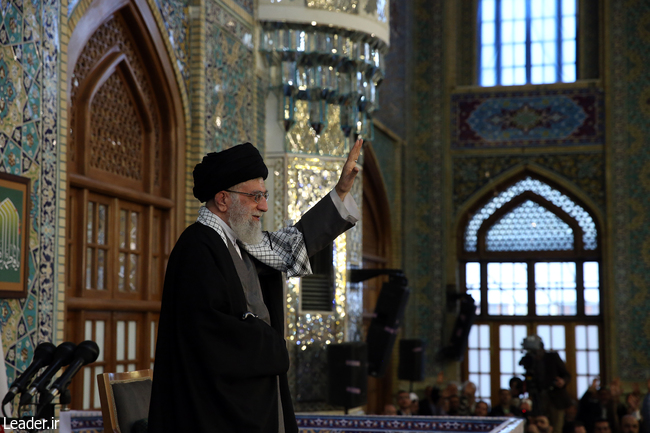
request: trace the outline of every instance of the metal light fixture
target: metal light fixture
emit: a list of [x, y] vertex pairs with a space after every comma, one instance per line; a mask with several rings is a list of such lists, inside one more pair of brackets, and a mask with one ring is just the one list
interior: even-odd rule
[[271, 71], [271, 88], [278, 92], [282, 127], [287, 131], [293, 126], [296, 100], [308, 100], [310, 125], [318, 135], [327, 127], [327, 112], [329, 104], [338, 104], [341, 108], [340, 125], [346, 137], [351, 134], [367, 136], [370, 130], [370, 117], [377, 108], [377, 87], [383, 79], [384, 62], [387, 46], [383, 41], [367, 33], [308, 23], [262, 22], [260, 49]]

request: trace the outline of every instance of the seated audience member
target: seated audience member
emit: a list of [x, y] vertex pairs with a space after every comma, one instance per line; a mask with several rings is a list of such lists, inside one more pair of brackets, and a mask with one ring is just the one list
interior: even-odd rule
[[642, 420], [640, 427], [641, 433], [650, 433], [650, 378], [647, 383], [648, 391], [643, 400], [641, 404], [640, 413]]
[[396, 397], [398, 410], [397, 411], [397, 415], [411, 415], [411, 406], [412, 402], [408, 391], [399, 390]]
[[525, 398], [526, 399], [522, 399], [520, 403], [519, 408], [520, 417], [527, 418], [525, 419], [530, 419], [531, 417], [531, 412], [533, 408], [533, 404], [531, 399]]
[[460, 399], [461, 398], [457, 395], [451, 395], [448, 400], [449, 400], [449, 409], [447, 412], [448, 415], [456, 416], [459, 415]]
[[416, 393], [412, 392], [409, 395], [409, 396], [411, 400], [410, 413], [412, 415], [418, 415], [419, 411], [419, 398]]
[[488, 414], [488, 404], [484, 401], [481, 400], [476, 403], [474, 414], [475, 416], [486, 417]]
[[448, 415], [450, 410], [450, 399], [447, 397], [441, 397], [438, 404], [439, 410], [441, 415]]
[[620, 422], [624, 415], [633, 415], [637, 420], [641, 420], [641, 398], [640, 393], [638, 389], [638, 383], [635, 390], [637, 392], [632, 392], [626, 395], [625, 404], [620, 404], [617, 411]]
[[577, 419], [574, 423], [574, 429], [572, 433], [587, 433], [584, 423], [583, 423]]
[[551, 425], [548, 417], [544, 415], [540, 415], [540, 416], [535, 417], [535, 424], [536, 424], [539, 431], [539, 433], [553, 433], [553, 426]]
[[528, 433], [540, 433], [538, 428], [536, 424], [533, 422], [528, 422], [526, 423], [525, 432]]
[[518, 416], [519, 412], [518, 408], [512, 405], [511, 400], [511, 394], [509, 390], [505, 389], [501, 389], [499, 393], [499, 405], [493, 407], [491, 413], [490, 411], [490, 416], [502, 416], [511, 417]]
[[386, 415], [391, 416], [397, 415], [397, 410], [394, 404], [386, 404], [382, 413], [382, 415]]
[[459, 394], [459, 387], [458, 383], [454, 381], [449, 381], [445, 389], [448, 393], [450, 396]]
[[441, 397], [439, 389], [428, 385], [425, 389], [425, 398], [420, 402], [418, 415], [427, 416], [442, 415], [441, 408], [439, 402]]
[[586, 428], [588, 433], [595, 433], [595, 421], [604, 419], [608, 420], [608, 426], [614, 433], [618, 433], [618, 423], [616, 407], [616, 400], [620, 394], [618, 392], [619, 388], [615, 381], [611, 384], [615, 395], [613, 396], [611, 390], [605, 387], [598, 388], [599, 379], [594, 379], [591, 385], [580, 400], [578, 410], [577, 418], [584, 422]]
[[518, 407], [521, 402], [521, 394], [523, 394], [523, 382], [521, 378], [514, 376], [509, 381], [510, 390], [511, 398], [511, 405]]
[[578, 408], [578, 401], [571, 399], [571, 405], [565, 409], [565, 413], [563, 429], [562, 433], [574, 433], [574, 426], [576, 419]]
[[594, 426], [594, 433], [611, 433], [612, 431], [610, 423], [608, 419], [599, 419], [595, 421]]
[[621, 423], [620, 425], [621, 429], [621, 433], [639, 433], [640, 426], [639, 421], [634, 415], [630, 414], [625, 414], [621, 419]]
[[458, 415], [464, 416], [473, 414], [474, 412], [476, 402], [475, 401], [476, 385], [470, 381], [466, 381], [463, 385], [459, 403]]

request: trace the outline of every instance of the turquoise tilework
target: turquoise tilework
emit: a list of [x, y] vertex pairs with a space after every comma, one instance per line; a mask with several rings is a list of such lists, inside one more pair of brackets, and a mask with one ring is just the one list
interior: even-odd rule
[[[57, 149], [55, 145], [58, 133], [57, 121], [59, 100], [59, 76], [58, 51], [60, 35], [58, 30], [60, 1], [56, 0], [10, 0], [2, 2], [2, 17], [0, 25], [0, 171], [24, 176], [31, 179], [30, 204], [28, 298], [19, 300], [13, 299], [0, 300], [0, 328], [9, 382], [31, 362], [34, 346], [38, 341], [51, 341], [53, 328], [54, 270], [55, 258], [54, 251], [57, 186]], [[42, 128], [47, 125], [45, 134]], [[47, 90], [44, 95], [43, 84]]]
[[234, 0], [234, 2], [247, 12], [252, 15], [253, 15], [254, 11], [254, 1], [252, 0]]
[[14, 44], [22, 42], [22, 16], [20, 12], [13, 2], [8, 2], [4, 11], [3, 27], [7, 35], [8, 43], [10, 44]]
[[415, 20], [413, 34], [413, 59], [418, 63], [409, 86], [412, 90], [412, 115], [407, 120], [408, 140], [406, 158], [404, 162], [406, 199], [403, 225], [407, 248], [403, 252], [403, 265], [412, 291], [407, 308], [405, 334], [406, 338], [422, 338], [426, 343], [427, 366], [425, 372], [427, 376], [434, 376], [439, 370], [439, 365], [434, 362], [437, 353], [442, 346], [442, 328], [444, 312], [443, 231], [444, 222], [443, 147], [443, 130], [442, 123], [444, 102], [442, 96], [444, 92], [443, 20], [445, 15], [443, 0], [416, 0], [413, 4]]
[[[255, 129], [255, 119], [256, 113], [253, 94], [256, 90], [254, 70], [255, 70], [253, 46], [245, 43], [247, 33], [243, 24], [214, 2], [208, 2], [206, 14], [206, 117], [206, 152], [218, 151], [246, 141], [256, 144], [258, 133]], [[224, 24], [224, 20], [234, 25]], [[253, 30], [248, 30], [249, 36]]]
[[395, 162], [397, 157], [396, 153], [400, 150], [392, 139], [378, 128], [375, 128], [372, 143], [372, 147], [379, 164], [385, 184], [389, 202], [392, 208], [391, 211], [396, 211], [396, 204], [395, 200], [399, 198], [399, 196], [395, 182], [396, 170]]
[[189, 34], [190, 28], [189, 23], [188, 4], [188, 0], [155, 0], [162, 16], [165, 27], [175, 55], [175, 62], [180, 71], [184, 81], [185, 89], [189, 89], [190, 70], [189, 65]]
[[605, 183], [605, 161], [603, 152], [598, 153], [570, 154], [543, 154], [495, 156], [455, 156], [452, 160], [453, 186], [453, 211], [455, 215], [460, 207], [474, 194], [501, 174], [515, 167], [526, 164], [532, 164], [546, 168], [569, 180], [581, 189], [604, 211], [606, 190]]
[[610, 2], [608, 12], [611, 38], [607, 42], [612, 55], [608, 70], [611, 81], [611, 158], [608, 159], [612, 176], [612, 202], [609, 209], [612, 216], [613, 262], [611, 266], [614, 277], [612, 300], [614, 304], [616, 334], [613, 339], [616, 343], [618, 372], [623, 380], [642, 381], [650, 377], [650, 292], [650, 199], [650, 154], [647, 150], [650, 145], [650, 52], [650, 31], [648, 27], [650, 20], [650, 2]]

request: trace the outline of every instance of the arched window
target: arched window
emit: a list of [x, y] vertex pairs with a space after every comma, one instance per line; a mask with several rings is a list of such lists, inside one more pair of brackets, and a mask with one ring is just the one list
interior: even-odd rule
[[470, 333], [465, 368], [465, 377], [477, 384], [479, 398], [490, 401], [500, 388], [509, 388], [509, 378], [524, 375], [524, 369], [519, 364], [522, 355], [521, 344], [526, 335], [538, 334], [542, 338], [546, 349], [558, 351], [572, 375], [569, 392], [579, 399], [602, 369], [599, 347], [602, 339], [600, 298], [601, 282], [601, 251], [599, 233], [592, 214], [571, 195], [545, 181], [526, 175], [498, 190], [468, 214], [459, 234], [460, 267], [461, 281], [465, 289], [476, 300], [478, 318]]

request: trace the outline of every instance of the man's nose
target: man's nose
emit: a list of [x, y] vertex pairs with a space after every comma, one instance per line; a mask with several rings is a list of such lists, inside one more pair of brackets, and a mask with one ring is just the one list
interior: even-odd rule
[[268, 202], [266, 198], [263, 197], [262, 196], [257, 204], [257, 209], [263, 212], [267, 212], [268, 210]]

